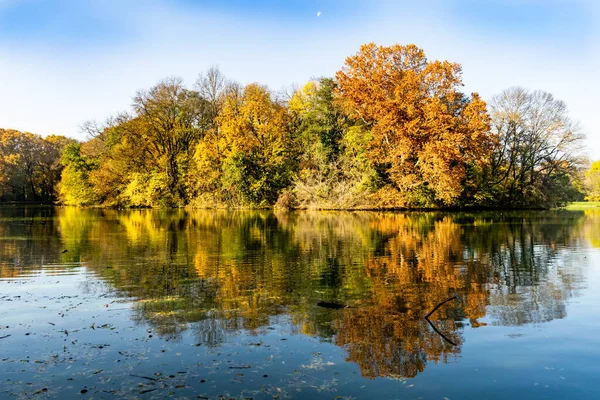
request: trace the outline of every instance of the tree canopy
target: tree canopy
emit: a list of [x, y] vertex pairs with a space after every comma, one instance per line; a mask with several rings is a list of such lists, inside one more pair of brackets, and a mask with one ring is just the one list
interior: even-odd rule
[[350, 113], [359, 116], [372, 128], [372, 138], [367, 156], [383, 177], [385, 187], [401, 195], [399, 200], [407, 205], [451, 205], [461, 196], [468, 169], [483, 164], [490, 150], [492, 141], [489, 132], [489, 125], [485, 102], [475, 93], [469, 98], [458, 90], [462, 85], [460, 65], [446, 61], [428, 61], [423, 51], [414, 45], [402, 46], [379, 47], [372, 43], [362, 46], [357, 54], [347, 58], [345, 65], [336, 75], [340, 88], [340, 94], [344, 99]]
[[498, 203], [515, 206], [556, 206], [581, 197], [574, 182], [578, 180], [584, 160], [579, 156], [583, 137], [577, 124], [568, 117], [565, 103], [556, 99], [549, 93], [542, 91], [530, 91], [517, 87], [506, 90], [492, 99], [491, 105], [492, 131], [498, 140], [491, 158], [490, 190]]
[[107, 119], [104, 123], [88, 122], [82, 125], [89, 138], [80, 142], [56, 136], [46, 137], [0, 129], [0, 200], [42, 200], [82, 206], [235, 208], [240, 207], [261, 207], [346, 209], [472, 207], [552, 207], [583, 198], [587, 189], [589, 199], [596, 198], [596, 169], [582, 175], [586, 161], [581, 155], [582, 135], [578, 124], [570, 119], [565, 104], [546, 92], [511, 88], [492, 98], [489, 107], [477, 93], [463, 94], [461, 66], [455, 62], [426, 59], [425, 52], [415, 45], [378, 46], [373, 43], [362, 45], [357, 53], [348, 57], [336, 76], [315, 78], [286, 96], [257, 83], [242, 85], [225, 77], [215, 66], [199, 76], [191, 89], [179, 78], [171, 77], [135, 94], [131, 108]]
[[68, 145], [74, 141], [63, 136], [51, 135], [44, 138], [31, 133], [8, 129], [0, 129], [0, 200], [7, 201], [22, 201], [51, 202], [57, 200], [56, 186], [61, 178], [62, 167], [60, 163], [61, 153]]

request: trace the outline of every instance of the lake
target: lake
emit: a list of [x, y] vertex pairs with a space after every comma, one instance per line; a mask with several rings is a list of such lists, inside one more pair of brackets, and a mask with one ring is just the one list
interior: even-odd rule
[[600, 217], [600, 211], [560, 211], [453, 213], [210, 211], [158, 210], [115, 210], [4, 206], [0, 211], [0, 398], [112, 399], [116, 398], [359, 399], [600, 398]]

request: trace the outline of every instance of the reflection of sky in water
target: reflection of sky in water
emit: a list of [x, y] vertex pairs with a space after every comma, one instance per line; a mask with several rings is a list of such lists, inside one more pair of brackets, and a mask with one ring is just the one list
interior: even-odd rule
[[[363, 213], [174, 212], [55, 209], [14, 209], [5, 212], [0, 224], [0, 338], [1, 395], [61, 397], [79, 396], [82, 389], [91, 395], [134, 396], [229, 396], [297, 398], [376, 395], [384, 398], [401, 396], [446, 397], [593, 397], [599, 393], [592, 380], [598, 373], [597, 328], [600, 280], [600, 251], [591, 247], [598, 238], [600, 215], [576, 212], [452, 214], [419, 213], [407, 214]], [[433, 313], [432, 322], [459, 346], [449, 345], [421, 318], [439, 302], [454, 295], [459, 297]], [[350, 306], [343, 310], [316, 306], [321, 300]]]

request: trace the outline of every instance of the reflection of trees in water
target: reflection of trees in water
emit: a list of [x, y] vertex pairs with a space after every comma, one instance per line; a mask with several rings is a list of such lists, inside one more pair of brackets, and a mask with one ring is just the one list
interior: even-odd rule
[[[575, 293], [582, 274], [567, 263], [565, 253], [595, 221], [577, 212], [524, 212], [469, 214], [427, 213], [367, 213], [297, 212], [289, 213], [162, 210], [142, 211], [89, 210], [58, 208], [58, 218], [32, 233], [42, 241], [3, 241], [0, 250], [3, 262], [11, 251], [26, 260], [27, 254], [43, 254], [53, 261], [81, 261], [122, 295], [138, 299], [134, 311], [136, 320], [150, 323], [158, 333], [172, 338], [191, 328], [200, 344], [219, 345], [230, 331], [262, 332], [275, 316], [289, 314], [295, 331], [324, 338], [344, 347], [350, 361], [358, 363], [364, 376], [412, 377], [424, 370], [427, 361], [446, 362], [458, 353], [462, 344], [461, 321], [466, 317], [474, 328], [482, 325], [479, 319], [489, 315], [495, 324], [518, 324], [547, 321], [565, 316], [565, 300]], [[459, 344], [449, 345], [422, 318], [441, 301], [458, 294], [458, 299], [443, 306], [432, 317], [438, 329]], [[0, 235], [29, 235], [24, 227], [0, 224]], [[315, 306], [320, 300], [341, 302], [354, 307], [335, 311]], [[10, 271], [0, 270], [4, 277]], [[70, 251], [62, 255], [62, 247]]]
[[335, 340], [336, 344], [344, 347], [348, 354], [347, 360], [357, 363], [360, 367], [362, 375], [371, 378], [380, 376], [397, 377], [413, 377], [424, 370], [427, 361], [447, 362], [449, 358], [459, 352], [462, 341], [457, 335], [457, 328], [455, 322], [451, 320], [440, 321], [437, 328], [444, 332], [452, 332], [457, 346], [453, 346], [442, 339], [440, 335], [434, 332], [423, 318], [412, 318], [402, 314], [393, 313], [379, 307], [371, 306], [355, 310], [345, 310], [342, 318], [336, 320], [335, 326], [338, 332]]
[[[493, 324], [504, 325], [520, 325], [530, 323], [538, 323], [545, 322], [566, 317], [566, 301], [576, 295], [582, 284], [582, 275], [579, 264], [575, 262], [568, 262], [569, 255], [567, 250], [545, 249], [537, 247], [536, 250], [540, 259], [539, 269], [544, 269], [543, 273], [535, 272], [539, 277], [538, 281], [533, 280], [530, 285], [494, 285], [489, 288], [489, 297], [487, 313], [493, 320]], [[532, 267], [537, 270], [537, 266]], [[521, 278], [523, 274], [521, 270]]]
[[4, 205], [0, 209], [0, 278], [15, 278], [37, 272], [42, 265], [51, 263], [60, 258], [61, 249], [57, 244], [59, 233], [56, 226], [56, 222], [51, 219], [55, 217], [55, 209], [50, 207], [25, 208]]
[[503, 218], [498, 230], [493, 216], [486, 221], [482, 234], [487, 240], [482, 243], [476, 242], [486, 253], [484, 261], [500, 280], [488, 285], [489, 296], [487, 313], [496, 324], [515, 325], [542, 322], [565, 317], [565, 301], [574, 295], [582, 276], [575, 263], [569, 262], [569, 253], [573, 245], [581, 240], [581, 235], [585, 220], [580, 213], [564, 212], [543, 212], [543, 221], [537, 221], [533, 218], [525, 218], [517, 213]]
[[[350, 361], [358, 362], [364, 376], [413, 376], [423, 369], [425, 361], [445, 362], [459, 351], [461, 343], [458, 320], [462, 317], [468, 318], [472, 327], [482, 326], [479, 319], [487, 315], [499, 324], [518, 324], [547, 321], [565, 316], [565, 301], [574, 294], [572, 282], [581, 281], [581, 274], [556, 263], [565, 263], [565, 254], [559, 254], [559, 249], [572, 244], [580, 236], [581, 214], [557, 213], [528, 214], [520, 213], [471, 215], [415, 214], [385, 214], [372, 222], [371, 227], [379, 231], [384, 238], [379, 246], [379, 254], [365, 260], [366, 272], [371, 281], [373, 306], [357, 312], [349, 310], [337, 321], [338, 333], [336, 343], [345, 347]], [[457, 293], [459, 302], [451, 302], [435, 313], [436, 324], [440, 330], [459, 343], [456, 347], [449, 345], [424, 322], [423, 316], [439, 302]]]
[[588, 240], [592, 247], [596, 248], [600, 248], [600, 224], [597, 222], [600, 218], [600, 209], [593, 209], [589, 210], [584, 211], [586, 221], [590, 221], [584, 225], [584, 237]]
[[[349, 310], [337, 324], [339, 330], [336, 343], [345, 347], [348, 353], [348, 359], [358, 363], [364, 376], [373, 377], [380, 376], [413, 377], [423, 370], [428, 360], [445, 362], [459, 352], [462, 341], [455, 319], [465, 315], [473, 319], [482, 317], [485, 312], [484, 268], [481, 264], [464, 257], [466, 247], [462, 241], [461, 226], [453, 222], [451, 216], [434, 214], [384, 214], [371, 222], [370, 228], [376, 230], [382, 239], [378, 247], [378, 255], [365, 259], [365, 273], [370, 279], [372, 288], [370, 306], [356, 313]], [[452, 302], [435, 313], [435, 320], [439, 330], [452, 337], [457, 346], [448, 343], [430, 327], [423, 317], [441, 301], [458, 293], [461, 302]]]

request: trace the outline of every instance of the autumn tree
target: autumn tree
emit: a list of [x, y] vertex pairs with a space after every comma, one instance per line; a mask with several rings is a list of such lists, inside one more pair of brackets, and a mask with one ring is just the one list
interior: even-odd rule
[[585, 173], [586, 186], [587, 190], [587, 195], [585, 199], [589, 201], [600, 201], [600, 161], [594, 161], [591, 166]]
[[162, 81], [148, 91], [141, 90], [135, 95], [132, 114], [125, 112], [110, 118], [102, 125], [92, 122], [84, 124], [84, 131], [91, 137], [74, 153], [80, 156], [65, 158], [68, 181], [61, 185], [62, 201], [69, 203], [82, 203], [75, 199], [80, 195], [84, 196], [83, 203], [95, 202], [107, 206], [130, 206], [139, 207], [156, 206], [165, 207], [187, 205], [194, 194], [192, 159], [196, 145], [201, 138], [214, 124], [213, 103], [197, 91], [185, 88], [180, 78], [170, 78]]
[[438, 204], [449, 205], [456, 203], [462, 193], [468, 171], [485, 163], [491, 144], [485, 102], [475, 93], [469, 98], [458, 89], [462, 86], [461, 65], [445, 61], [428, 61], [423, 51], [414, 45], [377, 46], [372, 43], [362, 46], [357, 54], [347, 58], [344, 66], [336, 75], [340, 88], [340, 94], [345, 100], [350, 113], [362, 119], [371, 129], [373, 137], [368, 154], [369, 159], [377, 169], [384, 185], [382, 192], [384, 204], [387, 197], [397, 197], [389, 205], [421, 206]]
[[222, 182], [224, 190], [230, 193], [230, 200], [255, 205], [271, 205], [275, 203], [281, 191], [290, 184], [293, 163], [292, 152], [292, 139], [289, 127], [289, 117], [285, 107], [273, 99], [271, 94], [265, 87], [255, 84], [250, 84], [244, 88], [243, 92], [231, 91], [225, 101], [222, 112], [217, 119], [222, 136], [222, 145], [224, 157], [222, 167], [223, 171]]
[[124, 205], [136, 207], [159, 206], [173, 206], [174, 194], [168, 189], [166, 169], [161, 158], [152, 147], [153, 143], [148, 140], [147, 133], [149, 128], [146, 120], [138, 116], [126, 114], [122, 114], [106, 122], [103, 130], [86, 143], [92, 152], [98, 155], [99, 161], [99, 167], [90, 174], [90, 180], [102, 203], [109, 206]]
[[196, 82], [196, 87], [201, 96], [208, 101], [207, 113], [210, 125], [196, 146], [194, 153], [194, 173], [193, 180], [190, 184], [194, 189], [194, 205], [202, 207], [222, 205], [228, 196], [222, 192], [223, 163], [228, 146], [227, 141], [223, 134], [219, 119], [227, 99], [238, 98], [242, 96], [242, 89], [238, 84], [227, 79], [216, 67], [212, 67], [205, 73], [199, 76]]
[[21, 152], [25, 146], [26, 136], [20, 132], [15, 130], [8, 130], [0, 129], [0, 183], [2, 186], [2, 197], [5, 199], [14, 200], [20, 197], [23, 201], [25, 199], [27, 183], [22, 158]]
[[181, 79], [177, 78], [169, 78], [161, 82], [148, 91], [139, 91], [134, 100], [134, 111], [145, 127], [136, 132], [147, 147], [149, 155], [155, 159], [165, 173], [167, 189], [173, 197], [172, 204], [186, 204], [189, 200], [189, 195], [185, 184], [193, 151], [197, 142], [211, 125], [210, 103], [196, 91], [186, 89]]
[[515, 86], [494, 97], [490, 104], [492, 123], [492, 130], [497, 140], [491, 159], [491, 184], [494, 197], [501, 205], [545, 207], [560, 205], [577, 197], [579, 193], [573, 185], [583, 160], [580, 155], [583, 136], [578, 125], [569, 118], [565, 103], [556, 99], [549, 93], [542, 91], [531, 92]]
[[[88, 121], [82, 126], [82, 130], [89, 135], [88, 140], [69, 147], [63, 153], [62, 162], [66, 166], [60, 186], [61, 202], [65, 204], [87, 205], [98, 204], [106, 206], [119, 206], [126, 205], [131, 206], [150, 205], [151, 197], [140, 203], [132, 201], [127, 190], [132, 183], [136, 172], [142, 170], [151, 175], [152, 169], [147, 160], [157, 161], [144, 153], [144, 146], [140, 146], [142, 142], [135, 124], [137, 120], [124, 113], [114, 117], [110, 117], [102, 125], [92, 121]], [[151, 187], [149, 178], [145, 180], [145, 188]]]
[[62, 167], [59, 162], [62, 150], [72, 140], [63, 136], [51, 135], [45, 138], [31, 133], [0, 129], [0, 198], [5, 200], [22, 201], [33, 201], [52, 202], [57, 198], [56, 186], [60, 178]]

